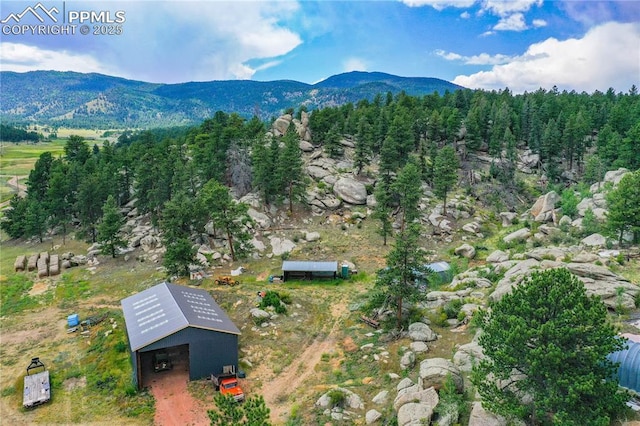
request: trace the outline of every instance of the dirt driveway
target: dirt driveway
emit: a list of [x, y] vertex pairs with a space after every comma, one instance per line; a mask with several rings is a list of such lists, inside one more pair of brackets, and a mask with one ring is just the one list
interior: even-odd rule
[[189, 380], [187, 360], [180, 361], [178, 357], [174, 359], [174, 365], [172, 370], [155, 373], [149, 368], [144, 373], [146, 378], [151, 378], [145, 382], [155, 399], [155, 411], [154, 424], [158, 426], [208, 426], [210, 422], [207, 414], [207, 407], [191, 395], [187, 388]]

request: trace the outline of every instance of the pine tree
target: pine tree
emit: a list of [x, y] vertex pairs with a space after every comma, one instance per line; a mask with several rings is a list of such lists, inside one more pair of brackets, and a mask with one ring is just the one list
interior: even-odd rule
[[391, 219], [391, 201], [390, 186], [385, 179], [380, 179], [375, 188], [374, 194], [376, 202], [373, 215], [374, 218], [380, 220], [381, 226], [378, 232], [383, 238], [383, 245], [387, 246], [387, 237], [391, 235], [393, 231]]
[[452, 147], [447, 146], [439, 151], [435, 159], [434, 170], [434, 191], [435, 195], [443, 200], [443, 214], [447, 215], [446, 207], [447, 195], [457, 184], [457, 180], [458, 176], [457, 172], [459, 164], [456, 154]]
[[114, 197], [109, 195], [102, 209], [103, 211], [102, 220], [98, 226], [97, 240], [101, 245], [101, 252], [106, 255], [110, 255], [115, 258], [119, 248], [126, 247], [126, 243], [120, 236], [120, 230], [124, 222], [124, 218], [120, 213]]
[[609, 213], [607, 217], [607, 227], [613, 234], [617, 234], [618, 240], [621, 244], [625, 232], [630, 231], [633, 235], [633, 239], [634, 243], [640, 242], [640, 170], [624, 175], [616, 188], [607, 194], [607, 204], [609, 209]]
[[294, 201], [299, 201], [304, 198], [305, 192], [304, 184], [305, 182], [303, 168], [303, 163], [299, 146], [299, 139], [295, 127], [292, 123], [283, 139], [284, 147], [281, 153], [278, 163], [278, 172], [279, 180], [287, 194], [289, 202], [289, 213], [293, 215], [293, 207]]
[[619, 392], [615, 374], [616, 366], [606, 358], [611, 353], [623, 349], [624, 340], [617, 338], [615, 330], [607, 318], [607, 309], [598, 296], [587, 296], [583, 283], [565, 269], [552, 269], [542, 272], [536, 272], [491, 307], [491, 311], [480, 311], [479, 319], [482, 329], [479, 342], [485, 355], [473, 368], [472, 381], [482, 398], [483, 406], [493, 412], [510, 418], [514, 417], [533, 425], [561, 424], [566, 425], [607, 425], [624, 410], [625, 393]]
[[246, 225], [252, 221], [247, 213], [248, 207], [246, 204], [237, 202], [232, 198], [228, 188], [215, 180], [211, 180], [204, 185], [200, 195], [202, 204], [210, 215], [215, 227], [225, 232], [229, 247], [230, 254], [233, 260], [245, 255], [252, 247], [250, 242], [251, 238], [250, 234], [246, 231]]

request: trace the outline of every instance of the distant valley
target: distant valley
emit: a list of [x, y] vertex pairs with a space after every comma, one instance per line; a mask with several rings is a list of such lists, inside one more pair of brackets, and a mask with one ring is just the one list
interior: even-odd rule
[[406, 92], [410, 95], [419, 96], [456, 90], [462, 87], [441, 79], [420, 77], [403, 77], [377, 72], [351, 72], [333, 76], [313, 85], [289, 80], [264, 82], [247, 80], [236, 80], [163, 84], [142, 82], [99, 74], [50, 71], [36, 71], [24, 73], [1, 72], [2, 90], [2, 102], [0, 106], [0, 116], [3, 122], [15, 124], [35, 123], [56, 126], [102, 129], [117, 128], [145, 128], [192, 125], [212, 116], [217, 111], [234, 112], [248, 118], [256, 115], [265, 120], [276, 117], [289, 108], [297, 109], [303, 105], [309, 110], [330, 106], [337, 106], [366, 99], [372, 100], [379, 94]]

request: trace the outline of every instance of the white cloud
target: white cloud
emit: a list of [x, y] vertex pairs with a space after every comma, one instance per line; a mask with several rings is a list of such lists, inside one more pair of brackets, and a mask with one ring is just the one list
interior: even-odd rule
[[505, 17], [517, 12], [526, 12], [534, 5], [539, 6], [543, 4], [543, 0], [485, 0], [482, 6], [484, 10], [487, 10], [498, 16]]
[[41, 48], [20, 43], [2, 42], [0, 45], [0, 69], [4, 71], [25, 72], [33, 70], [75, 71], [85, 73], [97, 73], [110, 74], [114, 71], [87, 54], [82, 54], [71, 52], [64, 50], [60, 51]]
[[463, 19], [468, 19], [472, 16], [471, 15], [469, 12], [465, 11], [462, 13], [461, 13], [460, 17]]
[[442, 10], [448, 7], [465, 8], [472, 6], [477, 0], [399, 0], [403, 3], [410, 7], [430, 6], [437, 10]]
[[524, 19], [524, 15], [521, 13], [514, 13], [514, 14], [503, 17], [500, 20], [493, 28], [494, 30], [501, 31], [522, 31], [528, 28]]
[[532, 22], [533, 27], [538, 28], [547, 26], [547, 22], [545, 20], [539, 19], [534, 19]]
[[500, 54], [494, 55], [490, 55], [486, 53], [482, 53], [478, 55], [469, 56], [465, 56], [452, 52], [446, 52], [442, 50], [438, 50], [434, 52], [439, 56], [447, 60], [454, 61], [461, 61], [466, 64], [471, 65], [495, 65], [508, 63], [514, 59], [514, 57]]
[[496, 65], [490, 70], [468, 75], [457, 76], [453, 82], [469, 88], [498, 89], [508, 87], [515, 92], [534, 91], [541, 87], [548, 89], [555, 85], [561, 89], [591, 92], [595, 90], [605, 91], [610, 87], [620, 91], [626, 91], [633, 84], [640, 85], [640, 27], [640, 23], [626, 24], [610, 22], [591, 29], [580, 39], [557, 40], [553, 38], [531, 45], [523, 55], [513, 58], [508, 63]]
[[[295, 1], [261, 2], [146, 2], [142, 1], [123, 4], [126, 15], [122, 35], [110, 37], [89, 36], [85, 38], [53, 37], [31, 39], [27, 42], [19, 38], [10, 41], [20, 45], [38, 45], [35, 56], [19, 61], [15, 58], [18, 53], [3, 48], [0, 57], [4, 69], [18, 69], [25, 71], [40, 69], [67, 69], [82, 72], [102, 72], [139, 80], [170, 83], [200, 80], [233, 79], [249, 79], [260, 69], [271, 66], [302, 43], [300, 35], [290, 28], [288, 20], [294, 18], [301, 6]], [[113, 8], [109, 3], [102, 3], [105, 10]]]
[[354, 71], [367, 71], [367, 66], [365, 61], [359, 58], [353, 57], [352, 58], [348, 58], [343, 64], [343, 69], [345, 72]]

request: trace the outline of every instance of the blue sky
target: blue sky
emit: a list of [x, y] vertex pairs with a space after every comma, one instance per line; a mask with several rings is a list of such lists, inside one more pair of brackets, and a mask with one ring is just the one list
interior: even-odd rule
[[[327, 1], [317, 0], [283, 1], [39, 1], [4, 1], [0, 4], [1, 36], [0, 69], [7, 71], [54, 70], [103, 73], [137, 80], [168, 83], [236, 79], [270, 80], [287, 79], [313, 83], [335, 74], [353, 70], [386, 72], [403, 76], [439, 77], [470, 88], [501, 89], [507, 87], [517, 93], [556, 86], [560, 89], [588, 91], [613, 89], [626, 92], [633, 83], [640, 87], [640, 0], [609, 1], [469, 0]], [[75, 25], [74, 34], [41, 34], [27, 25], [52, 27], [56, 25]], [[82, 23], [70, 14], [82, 12], [95, 12]], [[118, 31], [122, 34], [98, 35], [93, 31]], [[80, 34], [81, 25], [88, 25], [89, 34]], [[48, 10], [57, 22], [43, 14]]]

